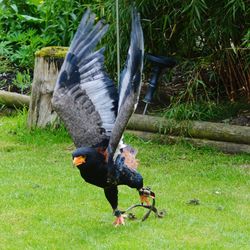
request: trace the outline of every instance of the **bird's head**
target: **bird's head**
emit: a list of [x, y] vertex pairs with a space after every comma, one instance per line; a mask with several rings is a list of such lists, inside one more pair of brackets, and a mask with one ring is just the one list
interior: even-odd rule
[[78, 167], [86, 165], [91, 165], [96, 162], [100, 159], [100, 155], [94, 148], [80, 147], [82, 148], [78, 148], [72, 153], [72, 157], [74, 166]]

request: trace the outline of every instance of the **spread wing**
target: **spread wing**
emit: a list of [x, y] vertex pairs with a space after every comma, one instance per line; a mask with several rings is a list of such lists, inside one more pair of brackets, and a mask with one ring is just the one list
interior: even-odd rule
[[136, 107], [138, 102], [141, 85], [141, 79], [143, 67], [144, 47], [144, 43], [143, 34], [140, 21], [140, 17], [134, 8], [133, 10], [132, 15], [132, 25], [130, 45], [126, 62], [124, 69], [121, 75], [121, 79], [119, 87], [119, 99], [118, 114], [116, 120], [109, 143], [109, 159], [113, 158], [113, 157], [121, 139], [124, 131], [128, 122]]
[[109, 28], [100, 21], [94, 26], [95, 16], [88, 9], [83, 17], [76, 33], [71, 43], [70, 47], [60, 71], [56, 84], [52, 100], [52, 104], [59, 116], [63, 121], [69, 132], [76, 146], [76, 147], [107, 146], [115, 122], [117, 110], [117, 105], [118, 96], [117, 91], [113, 83], [105, 71], [104, 66], [104, 49], [93, 51], [100, 40]]

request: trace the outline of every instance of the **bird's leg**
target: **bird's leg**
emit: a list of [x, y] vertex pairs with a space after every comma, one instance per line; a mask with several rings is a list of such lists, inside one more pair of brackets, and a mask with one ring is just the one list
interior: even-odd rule
[[116, 209], [114, 211], [114, 216], [115, 214], [116, 218], [113, 224], [116, 226], [114, 227], [116, 227], [120, 225], [124, 225], [125, 223], [124, 218], [120, 210]]
[[107, 167], [108, 165], [107, 176], [107, 182], [111, 185], [117, 185], [117, 182], [115, 176], [116, 176], [115, 172], [115, 168], [113, 160], [112, 156], [111, 158], [110, 156], [109, 149], [108, 151], [108, 160]]
[[139, 191], [140, 199], [142, 206], [144, 203], [145, 202], [149, 207], [150, 205], [149, 197], [150, 198], [155, 199], [155, 193], [151, 191], [152, 190], [148, 187], [142, 187]]
[[121, 211], [117, 209], [118, 205], [118, 190], [117, 186], [109, 186], [111, 187], [104, 188], [105, 195], [111, 206], [113, 210], [113, 213], [116, 218], [113, 224], [116, 226], [123, 225], [125, 224], [124, 219], [124, 218]]

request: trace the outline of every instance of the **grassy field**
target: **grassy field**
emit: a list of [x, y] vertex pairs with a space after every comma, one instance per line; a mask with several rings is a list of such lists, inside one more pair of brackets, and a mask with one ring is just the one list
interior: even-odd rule
[[[71, 151], [75, 148], [63, 128], [56, 132], [48, 130], [37, 130], [29, 133], [25, 127], [25, 115], [19, 115], [14, 117], [0, 117], [0, 240], [0, 249], [9, 250], [24, 249], [131, 249], [250, 249], [250, 184], [249, 180], [250, 162], [250, 155], [226, 155], [210, 149], [195, 149], [188, 145], [161, 145], [154, 142], [145, 142], [134, 137], [126, 136], [127, 141], [139, 150], [140, 171], [144, 177], [145, 184], [151, 186], [157, 196], [157, 206], [161, 209], [167, 209], [167, 214], [162, 220], [152, 216], [144, 222], [126, 220], [126, 225], [118, 228], [112, 226], [113, 217], [109, 205], [105, 199], [102, 190], [83, 182], [77, 170], [71, 167]], [[138, 202], [138, 196], [136, 191], [122, 186], [120, 190], [120, 207], [123, 209]], [[192, 199], [199, 199], [200, 205], [191, 205], [187, 203]], [[138, 217], [142, 216], [144, 211], [139, 209], [134, 211]]]

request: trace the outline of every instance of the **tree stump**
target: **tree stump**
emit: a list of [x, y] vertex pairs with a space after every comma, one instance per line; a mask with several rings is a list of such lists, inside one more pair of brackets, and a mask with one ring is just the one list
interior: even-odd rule
[[46, 47], [36, 52], [35, 57], [35, 61], [34, 74], [32, 86], [31, 97], [29, 108], [28, 121], [28, 128], [37, 127], [44, 127], [48, 125], [55, 125], [58, 117], [56, 113], [52, 108], [51, 100], [52, 98], [53, 92], [58, 74], [64, 60], [68, 47]]

